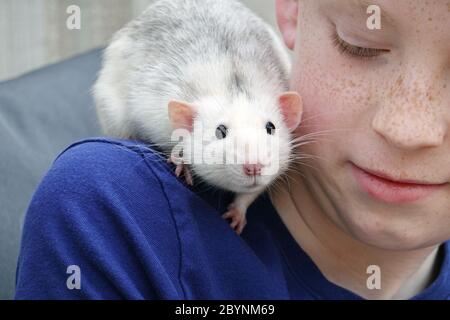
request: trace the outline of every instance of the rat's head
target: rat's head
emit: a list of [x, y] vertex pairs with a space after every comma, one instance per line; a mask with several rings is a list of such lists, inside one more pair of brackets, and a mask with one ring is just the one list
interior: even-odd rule
[[191, 163], [194, 173], [203, 180], [210, 184], [230, 191], [243, 193], [258, 191], [266, 187], [286, 169], [291, 156], [291, 132], [300, 124], [302, 111], [302, 104], [300, 96], [292, 91], [276, 96], [262, 96], [252, 99], [245, 95], [234, 97], [231, 101], [215, 96], [206, 97], [190, 104], [176, 101], [169, 102], [169, 117], [174, 129], [187, 129], [190, 133], [190, 143], [184, 143], [184, 158]]

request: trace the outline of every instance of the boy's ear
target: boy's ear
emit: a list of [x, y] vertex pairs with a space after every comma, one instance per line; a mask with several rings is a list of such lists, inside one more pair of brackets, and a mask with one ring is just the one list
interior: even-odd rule
[[299, 7], [298, 0], [276, 0], [276, 13], [278, 26], [283, 38], [286, 45], [289, 49], [294, 50], [295, 44], [297, 27], [298, 17], [298, 11]]
[[300, 123], [302, 118], [303, 108], [303, 104], [302, 99], [298, 93], [294, 92], [285, 92], [279, 96], [279, 105], [285, 122], [287, 126], [290, 131], [294, 131], [298, 127]]
[[173, 129], [182, 129], [180, 128], [186, 129], [192, 132], [193, 127], [193, 123], [194, 117], [196, 113], [196, 107], [186, 102], [174, 100], [171, 100], [168, 105], [169, 119], [171, 123]]

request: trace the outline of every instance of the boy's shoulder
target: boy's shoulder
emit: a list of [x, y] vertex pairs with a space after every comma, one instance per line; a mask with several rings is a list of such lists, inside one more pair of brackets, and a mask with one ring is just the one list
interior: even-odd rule
[[[68, 147], [58, 156], [42, 181], [33, 198], [28, 215], [38, 217], [47, 221], [59, 221], [63, 219], [77, 224], [85, 221], [87, 217], [95, 217], [100, 220], [117, 219], [129, 226], [136, 224], [137, 228], [152, 226], [159, 226], [153, 233], [165, 230], [163, 233], [170, 235], [177, 231], [173, 222], [173, 215], [176, 208], [181, 207], [187, 207], [186, 202], [192, 201], [195, 196], [174, 174], [172, 169], [160, 152], [140, 142], [102, 138], [91, 138], [74, 143]], [[41, 208], [44, 201], [47, 208], [46, 213], [34, 209]], [[110, 226], [114, 223], [103, 224]]]
[[49, 173], [53, 176], [57, 176], [58, 180], [65, 179], [64, 186], [75, 184], [77, 189], [80, 185], [74, 181], [82, 181], [91, 188], [99, 189], [99, 183], [107, 184], [113, 182], [121, 185], [125, 188], [136, 189], [136, 192], [142, 193], [143, 189], [139, 185], [143, 183], [149, 188], [162, 190], [165, 194], [165, 199], [177, 201], [184, 197], [196, 202], [204, 202], [216, 210], [223, 211], [227, 208], [233, 197], [232, 193], [205, 186], [201, 181], [196, 181], [192, 188], [187, 185], [184, 180], [175, 176], [175, 167], [167, 162], [167, 157], [159, 150], [140, 141], [130, 140], [124, 140], [100, 137], [87, 139], [76, 142], [66, 148], [56, 159]]
[[105, 171], [109, 173], [116, 170], [121, 171], [129, 167], [133, 167], [140, 164], [142, 161], [146, 160], [154, 170], [161, 171], [159, 170], [167, 171], [169, 167], [166, 163], [164, 157], [161, 153], [142, 142], [129, 140], [123, 140], [108, 138], [90, 138], [73, 143], [60, 153], [56, 159], [54, 165], [61, 165], [65, 168], [76, 167], [78, 172], [85, 169], [94, 171]]
[[177, 179], [165, 156], [159, 151], [139, 141], [123, 140], [108, 138], [90, 138], [73, 143], [61, 152], [55, 160], [46, 176], [66, 187], [72, 186], [78, 188], [83, 186], [105, 190], [105, 185], [120, 185], [124, 188], [139, 188], [139, 181], [155, 188], [162, 188], [166, 187], [187, 189], [181, 180]]
[[[138, 220], [141, 215], [147, 220], [153, 217], [160, 220], [165, 216], [169, 217], [172, 210], [171, 202], [188, 197], [190, 191], [175, 176], [164, 156], [158, 151], [140, 142], [135, 141], [104, 138], [90, 138], [72, 144], [59, 154], [43, 179], [33, 198], [39, 200], [45, 199], [59, 207], [69, 207], [78, 214], [83, 215], [96, 209], [97, 214], [104, 212], [118, 216], [130, 215]], [[171, 197], [174, 192], [178, 194], [179, 198]], [[80, 210], [81, 203], [86, 210]], [[159, 212], [160, 214], [153, 214], [149, 211]], [[71, 208], [74, 204], [78, 208]]]
[[[33, 197], [25, 219], [20, 259], [18, 263], [18, 298], [42, 297], [47, 298], [115, 298], [127, 296], [132, 298], [151, 297], [178, 298], [181, 291], [176, 281], [171, 276], [179, 270], [178, 258], [180, 246], [176, 240], [178, 231], [173, 219], [173, 208], [190, 196], [169, 197], [171, 188], [178, 187], [181, 193], [185, 190], [158, 152], [142, 144], [130, 141], [95, 138], [74, 143], [59, 155], [42, 181]], [[85, 282], [97, 285], [78, 292], [67, 291], [64, 276], [57, 270], [65, 270], [74, 261], [83, 269]], [[154, 287], [145, 285], [138, 280], [145, 279], [146, 272], [152, 272], [156, 275], [167, 278], [166, 283], [154, 283]], [[120, 286], [110, 286], [111, 279], [127, 279], [131, 273], [134, 279], [119, 281]], [[41, 282], [41, 288], [31, 288], [28, 283]], [[112, 288], [121, 288], [122, 293]]]

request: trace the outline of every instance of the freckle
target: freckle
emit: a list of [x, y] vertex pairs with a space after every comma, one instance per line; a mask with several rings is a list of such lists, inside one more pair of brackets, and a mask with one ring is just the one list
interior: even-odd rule
[[433, 20], [430, 16], [428, 19], [428, 21], [432, 21]]
[[443, 87], [445, 90], [447, 88], [447, 84], [444, 84]]

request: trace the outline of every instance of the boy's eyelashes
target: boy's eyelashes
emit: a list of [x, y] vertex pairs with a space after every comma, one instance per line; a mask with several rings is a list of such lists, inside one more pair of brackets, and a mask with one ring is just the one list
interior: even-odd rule
[[369, 48], [357, 46], [350, 44], [341, 38], [338, 34], [334, 29], [332, 37], [333, 42], [340, 52], [348, 56], [364, 59], [368, 59], [375, 58], [385, 53], [391, 52], [389, 51], [391, 50], [374, 48]]

